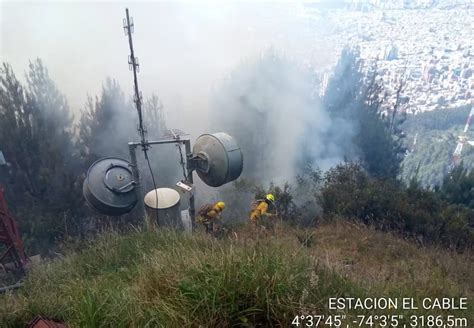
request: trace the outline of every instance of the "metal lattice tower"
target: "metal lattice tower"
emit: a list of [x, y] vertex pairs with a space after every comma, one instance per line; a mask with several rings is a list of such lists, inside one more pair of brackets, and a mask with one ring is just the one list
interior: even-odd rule
[[[9, 211], [4, 194], [4, 189], [2, 185], [0, 185], [0, 263], [0, 267], [7, 271], [11, 271], [22, 276], [24, 274], [26, 265], [28, 261], [28, 259], [25, 253], [23, 244], [16, 220]], [[8, 165], [1, 151], [0, 152], [0, 167]]]

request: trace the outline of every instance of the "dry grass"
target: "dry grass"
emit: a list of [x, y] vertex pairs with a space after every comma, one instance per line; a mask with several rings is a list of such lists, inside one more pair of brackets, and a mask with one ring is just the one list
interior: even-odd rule
[[[337, 223], [323, 226], [313, 230], [302, 230], [279, 226], [274, 234], [258, 234], [247, 227], [242, 227], [228, 238], [217, 240], [203, 234], [188, 235], [167, 231], [156, 233], [139, 232], [124, 236], [113, 233], [106, 234], [96, 241], [70, 249], [65, 258], [41, 265], [31, 272], [26, 285], [19, 293], [0, 296], [0, 321], [4, 327], [22, 327], [37, 314], [64, 320], [74, 327], [167, 327], [288, 326], [294, 315], [304, 313], [331, 313], [327, 309], [327, 298], [343, 295], [354, 297], [467, 297], [472, 300], [473, 288], [473, 253], [457, 254], [431, 248], [421, 248], [388, 234], [377, 232], [362, 226], [345, 223]], [[474, 320], [472, 313], [469, 320]]]
[[339, 222], [339, 223], [324, 225], [311, 232], [314, 244], [311, 250], [311, 254], [321, 261], [328, 267], [332, 268], [366, 288], [374, 288], [380, 291], [388, 291], [395, 286], [413, 291], [425, 292], [430, 296], [453, 294], [471, 297], [474, 295], [474, 253], [470, 251], [460, 254], [433, 247], [421, 247], [388, 233], [381, 232], [356, 223]]

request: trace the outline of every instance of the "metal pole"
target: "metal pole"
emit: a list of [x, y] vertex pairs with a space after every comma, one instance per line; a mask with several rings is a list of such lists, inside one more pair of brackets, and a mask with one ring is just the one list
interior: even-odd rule
[[134, 102], [135, 102], [139, 118], [139, 132], [141, 139], [142, 147], [145, 152], [147, 149], [145, 143], [146, 143], [145, 132], [143, 125], [141, 96], [138, 85], [137, 73], [137, 69], [139, 66], [137, 62], [137, 58], [135, 57], [134, 52], [132, 37], [132, 29], [133, 23], [130, 22], [129, 11], [126, 7], [126, 23], [124, 27], [126, 30], [129, 42], [130, 51], [130, 55], [129, 64], [132, 68], [134, 79], [134, 89], [135, 97]]
[[[136, 152], [136, 148], [142, 146], [142, 142], [128, 142], [129, 148], [133, 178], [135, 182], [135, 191], [138, 201], [138, 214], [145, 220], [147, 227], [151, 228], [154, 226], [146, 213], [143, 201], [142, 188], [140, 181], [140, 176], [137, 161]], [[146, 142], [146, 146], [155, 145], [177, 143], [184, 143], [187, 159], [186, 164], [187, 175], [186, 180], [193, 185], [193, 177], [192, 173], [194, 169], [188, 159], [191, 154], [192, 156], [191, 145], [191, 141], [188, 139], [181, 139], [178, 141], [174, 139], [163, 139], [165, 140], [149, 141]], [[195, 228], [195, 199], [192, 193], [189, 199], [189, 213], [193, 228]]]
[[[184, 140], [185, 150], [186, 155], [187, 159], [186, 161], [187, 167], [187, 179], [192, 185], [193, 183], [193, 169], [190, 164], [190, 162], [188, 159], [189, 156], [192, 155], [191, 146], [190, 140]], [[192, 193], [189, 200], [189, 212], [191, 219], [193, 231], [195, 228], [195, 203], [194, 194]]]
[[131, 163], [131, 167], [133, 178], [134, 183], [135, 181], [135, 186], [134, 190], [136, 194], [138, 202], [138, 214], [142, 219], [146, 220], [147, 225], [150, 225], [146, 218], [144, 205], [143, 200], [142, 189], [140, 181], [140, 178], [138, 166], [136, 154], [136, 147], [141, 144], [137, 143], [129, 142], [129, 148]]

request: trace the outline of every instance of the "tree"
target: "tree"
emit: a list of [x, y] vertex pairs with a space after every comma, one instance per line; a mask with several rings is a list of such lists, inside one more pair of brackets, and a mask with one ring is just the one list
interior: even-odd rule
[[89, 97], [84, 109], [82, 111], [80, 121], [78, 127], [79, 132], [78, 142], [80, 151], [80, 155], [87, 168], [97, 159], [108, 156], [128, 157], [128, 150], [127, 146], [128, 142], [137, 138], [137, 121], [134, 109], [131, 104], [126, 102], [123, 92], [117, 82], [111, 78], [107, 78], [102, 88], [102, 92], [100, 98], [96, 96], [95, 98]]
[[150, 98], [146, 99], [144, 103], [143, 109], [144, 113], [143, 118], [147, 128], [148, 132], [148, 138], [156, 140], [162, 138], [166, 130], [166, 124], [163, 111], [163, 106], [158, 96], [153, 93]]
[[[34, 112], [38, 114], [32, 122], [32, 129], [37, 133], [39, 157], [40, 159], [39, 165], [43, 174], [39, 175], [42, 197], [48, 198], [50, 204], [56, 204], [63, 201], [65, 184], [72, 188], [75, 179], [74, 175], [77, 171], [78, 167], [76, 159], [73, 156], [74, 151], [73, 134], [73, 117], [65, 97], [57, 88], [40, 59], [30, 63], [27, 78], [28, 90], [26, 94], [28, 103], [31, 108], [36, 108]], [[55, 205], [54, 209], [60, 205]]]
[[359, 109], [357, 118], [359, 129], [353, 141], [360, 151], [359, 155], [362, 161], [363, 166], [372, 177], [385, 178], [396, 179], [400, 171], [400, 166], [403, 159], [404, 149], [402, 145], [390, 131], [386, 124], [374, 107], [366, 105], [361, 105]]
[[[397, 119], [400, 102], [397, 101], [396, 106], [389, 115], [384, 115], [381, 106], [383, 102], [383, 86], [377, 76], [377, 67], [376, 62], [369, 70], [369, 74], [363, 74], [358, 50], [346, 48], [342, 53], [341, 57], [335, 69], [334, 74], [329, 83], [328, 88], [323, 98], [323, 104], [330, 114], [333, 120], [344, 120], [350, 122], [352, 127], [355, 131], [349, 143], [346, 142], [345, 151], [345, 157], [352, 160], [356, 159], [360, 161], [364, 169], [373, 177], [396, 179], [398, 175], [404, 151], [401, 141], [402, 132], [399, 128], [401, 121]], [[398, 94], [401, 92], [403, 85], [401, 84]]]
[[328, 86], [323, 98], [323, 103], [326, 109], [334, 116], [350, 116], [353, 112], [355, 104], [355, 100], [359, 99], [362, 88], [363, 80], [364, 76], [361, 72], [361, 64], [358, 49], [344, 48], [342, 51], [341, 56], [334, 70], [333, 75], [328, 84]]
[[454, 204], [461, 204], [474, 210], [474, 169], [468, 170], [462, 164], [457, 167], [453, 169], [451, 173], [445, 177], [442, 185], [440, 191], [444, 198], [448, 201]]
[[37, 148], [37, 141], [33, 136], [32, 122], [31, 117], [37, 114], [31, 112], [37, 109], [28, 106], [24, 88], [17, 79], [10, 65], [3, 62], [0, 78], [1, 85], [0, 90], [0, 141], [4, 154], [11, 166], [10, 172], [17, 184], [17, 190], [21, 193], [28, 191], [32, 194], [36, 194], [36, 187], [33, 182], [33, 174], [31, 166], [37, 163], [35, 161], [31, 161], [27, 150]]
[[23, 87], [16, 77], [10, 65], [4, 63], [0, 73], [0, 143], [10, 164], [8, 196], [12, 206], [16, 213], [27, 243], [31, 246], [34, 235], [34, 250], [45, 249], [64, 236], [67, 226], [63, 218], [73, 210], [78, 198], [75, 192], [75, 179], [72, 136], [72, 116], [65, 98], [55, 86], [41, 60], [38, 59], [30, 63], [27, 75], [27, 88]]
[[393, 231], [416, 240], [423, 245], [433, 243], [461, 251], [472, 248], [474, 244], [474, 211], [462, 205], [454, 205], [443, 200], [440, 194], [427, 189], [422, 189], [414, 180], [408, 188], [391, 180], [369, 177], [358, 164], [348, 163], [334, 167], [325, 173], [323, 184], [319, 198], [322, 207], [327, 218], [338, 217], [361, 222], [386, 231]]

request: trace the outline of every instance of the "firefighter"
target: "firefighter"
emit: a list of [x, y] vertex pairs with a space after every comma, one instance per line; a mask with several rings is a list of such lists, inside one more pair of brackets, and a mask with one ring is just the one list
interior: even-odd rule
[[[272, 222], [268, 221], [269, 218], [277, 216], [271, 212], [275, 210], [274, 201], [275, 203], [275, 198], [273, 194], [267, 194], [265, 199], [257, 200], [253, 203], [250, 215], [250, 221], [254, 224], [262, 228], [262, 230], [266, 230], [265, 225]], [[270, 224], [270, 227], [273, 227], [273, 224]]]
[[215, 232], [217, 227], [220, 226], [220, 221], [221, 215], [226, 206], [223, 201], [219, 201], [214, 204], [207, 204], [202, 206], [198, 212], [198, 216], [195, 221], [204, 225], [206, 229], [206, 233], [210, 234]]

